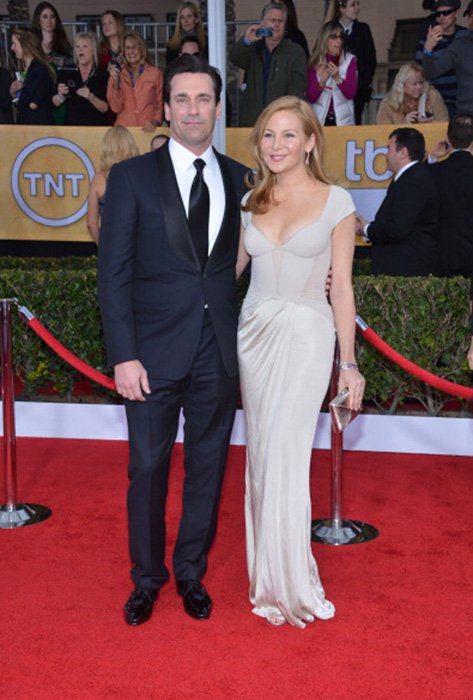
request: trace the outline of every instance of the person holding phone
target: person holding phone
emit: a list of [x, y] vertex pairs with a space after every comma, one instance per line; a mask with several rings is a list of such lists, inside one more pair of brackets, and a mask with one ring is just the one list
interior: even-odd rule
[[252, 126], [267, 104], [280, 97], [290, 95], [303, 98], [306, 85], [306, 57], [304, 51], [300, 46], [285, 38], [287, 15], [287, 7], [279, 2], [269, 2], [263, 7], [261, 24], [247, 27], [245, 35], [236, 42], [230, 53], [232, 63], [245, 71], [245, 79], [240, 100], [239, 117], [239, 126]]
[[106, 98], [106, 92], [108, 77], [107, 71], [98, 67], [98, 42], [95, 34], [82, 32], [76, 35], [74, 43], [74, 60], [77, 67], [69, 69], [65, 67], [58, 74], [57, 94], [53, 98], [54, 105], [59, 106], [66, 102], [66, 125], [95, 126], [106, 126], [107, 120], [108, 104]]
[[[425, 51], [437, 57], [441, 56], [457, 37], [468, 31], [465, 27], [456, 24], [458, 11], [461, 6], [460, 0], [440, 0], [432, 5], [433, 21], [429, 22], [425, 35], [418, 42], [415, 58], [416, 62], [422, 65]], [[456, 111], [457, 79], [454, 69], [450, 70], [430, 80], [440, 93], [447, 107], [450, 116], [454, 116]]]
[[448, 120], [448, 110], [438, 90], [427, 82], [422, 68], [415, 63], [403, 64], [396, 75], [392, 88], [385, 96], [380, 105], [377, 117], [377, 124], [412, 124]]

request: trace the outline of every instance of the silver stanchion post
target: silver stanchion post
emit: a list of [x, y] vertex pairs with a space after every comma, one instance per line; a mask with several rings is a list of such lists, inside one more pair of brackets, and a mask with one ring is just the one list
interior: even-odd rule
[[[337, 432], [331, 427], [331, 466], [332, 470], [331, 481], [331, 518], [312, 520], [312, 541], [319, 543], [337, 545], [344, 545], [362, 543], [374, 539], [379, 535], [379, 531], [371, 525], [360, 521], [342, 519], [342, 484], [343, 462], [343, 432]], [[330, 397], [334, 398], [338, 391], [338, 366], [339, 356], [337, 343], [334, 359], [330, 388]]]
[[53, 513], [50, 509], [40, 505], [17, 503], [16, 443], [14, 407], [14, 377], [12, 356], [11, 309], [11, 299], [1, 299], [0, 304], [1, 346], [1, 394], [3, 409], [3, 431], [6, 503], [0, 506], [0, 529], [12, 529], [40, 522], [48, 518]]

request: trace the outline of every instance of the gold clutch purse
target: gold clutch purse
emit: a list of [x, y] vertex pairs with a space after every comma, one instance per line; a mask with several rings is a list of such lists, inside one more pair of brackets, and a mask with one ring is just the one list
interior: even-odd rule
[[349, 399], [350, 393], [348, 389], [343, 389], [329, 404], [329, 409], [332, 420], [332, 426], [335, 432], [340, 433], [354, 420], [360, 411], [351, 410], [349, 407]]

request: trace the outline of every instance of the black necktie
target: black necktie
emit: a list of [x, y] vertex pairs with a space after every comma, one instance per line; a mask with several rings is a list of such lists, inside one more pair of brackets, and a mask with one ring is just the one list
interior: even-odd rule
[[199, 158], [194, 161], [194, 165], [197, 171], [193, 181], [190, 193], [188, 216], [189, 227], [193, 240], [196, 252], [203, 269], [205, 265], [208, 257], [208, 232], [210, 201], [209, 196], [209, 191], [203, 175], [203, 170], [206, 164], [205, 161]]

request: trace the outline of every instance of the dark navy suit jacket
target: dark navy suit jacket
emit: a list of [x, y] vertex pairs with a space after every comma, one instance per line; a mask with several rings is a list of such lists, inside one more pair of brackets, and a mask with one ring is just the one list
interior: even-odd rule
[[151, 377], [167, 379], [182, 379], [189, 371], [200, 339], [205, 305], [207, 305], [226, 371], [231, 376], [237, 375], [236, 338], [238, 311], [235, 283], [235, 266], [238, 249], [240, 222], [240, 201], [245, 189], [243, 178], [248, 169], [235, 161], [216, 153], [225, 188], [225, 210], [221, 228], [205, 268], [201, 269], [193, 244], [167, 145], [156, 151], [121, 163], [113, 167], [108, 178], [105, 209], [101, 225], [98, 269], [99, 297], [109, 365], [139, 358]]

